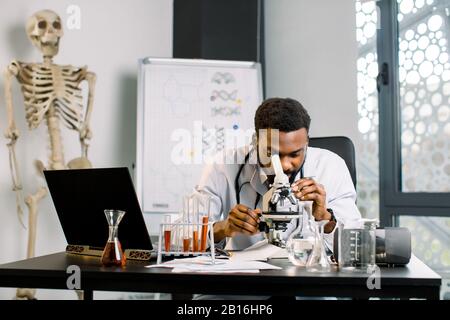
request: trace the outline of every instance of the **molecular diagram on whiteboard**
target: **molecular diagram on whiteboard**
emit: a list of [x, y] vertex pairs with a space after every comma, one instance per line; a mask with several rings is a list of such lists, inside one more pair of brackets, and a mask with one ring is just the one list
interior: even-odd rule
[[226, 72], [216, 72], [211, 79], [211, 82], [217, 84], [226, 84], [233, 83], [235, 82], [235, 78], [232, 73]]
[[241, 110], [240, 106], [231, 107], [227, 106], [219, 106], [215, 107], [211, 107], [211, 116], [215, 117], [216, 116], [224, 116], [228, 117], [229, 116], [236, 116], [241, 114]]
[[220, 100], [218, 99], [225, 101], [232, 101], [236, 100], [237, 96], [237, 90], [230, 91], [222, 90], [213, 90], [211, 96], [210, 100], [213, 101]]
[[188, 115], [192, 112], [193, 106], [199, 102], [199, 88], [201, 85], [201, 83], [192, 83], [183, 81], [176, 75], [170, 75], [167, 80], [164, 84], [163, 90], [163, 97], [169, 104], [173, 115], [177, 117], [184, 117]]
[[238, 98], [238, 91], [236, 88], [236, 78], [232, 73], [228, 72], [215, 72], [211, 78], [211, 82], [213, 86], [213, 89], [210, 96], [210, 100], [212, 103], [210, 110], [211, 117], [228, 117], [239, 116], [241, 113], [241, 99]]
[[183, 167], [176, 165], [170, 165], [167, 169], [161, 170], [163, 169], [147, 168], [151, 173], [153, 183], [158, 186], [157, 191], [154, 195], [154, 199], [151, 203], [151, 207], [155, 210], [159, 208], [170, 208], [171, 204], [178, 204], [183, 195], [189, 192], [192, 187], [191, 183], [192, 179], [192, 172], [189, 170], [184, 170]]
[[216, 153], [223, 150], [225, 147], [225, 128], [223, 127], [215, 126], [214, 128], [210, 128], [202, 127], [202, 151], [203, 155], [208, 156], [214, 155]]

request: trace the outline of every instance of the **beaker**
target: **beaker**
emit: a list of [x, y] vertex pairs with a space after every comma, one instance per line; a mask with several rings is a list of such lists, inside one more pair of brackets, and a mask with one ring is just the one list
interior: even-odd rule
[[125, 214], [125, 211], [117, 210], [110, 210], [108, 209], [104, 211], [108, 223], [109, 229], [109, 234], [108, 239], [102, 254], [101, 261], [104, 266], [124, 266], [126, 263], [126, 258], [122, 250], [121, 244], [118, 237], [118, 227], [122, 219]]
[[343, 223], [338, 223], [338, 228], [339, 232], [338, 239], [338, 262], [340, 270], [352, 272], [364, 272], [371, 273], [373, 269], [376, 265], [375, 258], [376, 239], [375, 232], [378, 221], [377, 219], [359, 219], [357, 220], [350, 220]]
[[315, 221], [315, 239], [313, 249], [311, 254], [308, 260], [306, 265], [307, 271], [314, 272], [328, 272], [332, 269], [326, 253], [326, 248], [324, 240], [324, 229], [325, 225], [330, 221], [328, 220]]
[[298, 266], [305, 267], [313, 248], [315, 239], [314, 235], [314, 231], [311, 224], [312, 223], [311, 212], [310, 204], [305, 202], [299, 202], [299, 216], [297, 222], [297, 227], [289, 236], [286, 242], [286, 249], [288, 253], [288, 257], [292, 264]]

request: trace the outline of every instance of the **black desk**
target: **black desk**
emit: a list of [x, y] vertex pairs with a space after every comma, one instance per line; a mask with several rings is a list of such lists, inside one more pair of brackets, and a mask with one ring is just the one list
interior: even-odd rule
[[324, 274], [306, 272], [303, 268], [294, 267], [288, 260], [282, 259], [271, 260], [270, 263], [284, 268], [281, 270], [266, 270], [256, 274], [214, 274], [172, 273], [170, 269], [158, 268], [143, 268], [148, 263], [128, 261], [126, 268], [103, 268], [98, 257], [71, 255], [62, 252], [41, 257], [0, 265], [0, 287], [13, 287], [67, 289], [66, 282], [69, 275], [66, 271], [69, 265], [78, 265], [81, 269], [81, 289], [85, 291], [85, 299], [92, 299], [92, 291], [165, 292], [179, 294], [232, 294], [290, 296], [328, 296], [362, 298], [377, 297], [418, 298], [439, 299], [441, 277], [414, 256], [408, 266], [395, 268], [381, 268], [381, 289], [368, 290], [367, 285], [367, 274], [351, 274], [335, 271]]

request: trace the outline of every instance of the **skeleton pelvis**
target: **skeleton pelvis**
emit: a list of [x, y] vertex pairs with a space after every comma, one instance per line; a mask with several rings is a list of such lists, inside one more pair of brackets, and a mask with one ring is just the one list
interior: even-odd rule
[[92, 165], [88, 158], [84, 157], [79, 157], [71, 160], [67, 165], [69, 169], [85, 169], [92, 168]]
[[[70, 169], [85, 169], [92, 168], [92, 165], [89, 159], [85, 157], [79, 157], [72, 159], [65, 167], [63, 164], [55, 163], [51, 166], [50, 170], [56, 170], [69, 168]], [[42, 161], [38, 160], [35, 160], [35, 166], [39, 175], [44, 176], [42, 171], [46, 170], [46, 169]]]

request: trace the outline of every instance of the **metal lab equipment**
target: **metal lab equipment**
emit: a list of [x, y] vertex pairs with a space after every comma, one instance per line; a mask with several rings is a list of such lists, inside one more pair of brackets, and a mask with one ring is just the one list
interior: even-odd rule
[[291, 188], [288, 177], [283, 171], [280, 159], [278, 154], [271, 155], [271, 161], [275, 174], [274, 182], [270, 190], [263, 195], [263, 200], [262, 221], [260, 224], [260, 231], [264, 231], [266, 237], [271, 244], [284, 248], [286, 247], [286, 241], [283, 237], [284, 232], [286, 231], [291, 220], [298, 218], [299, 208], [299, 201], [295, 196]]

